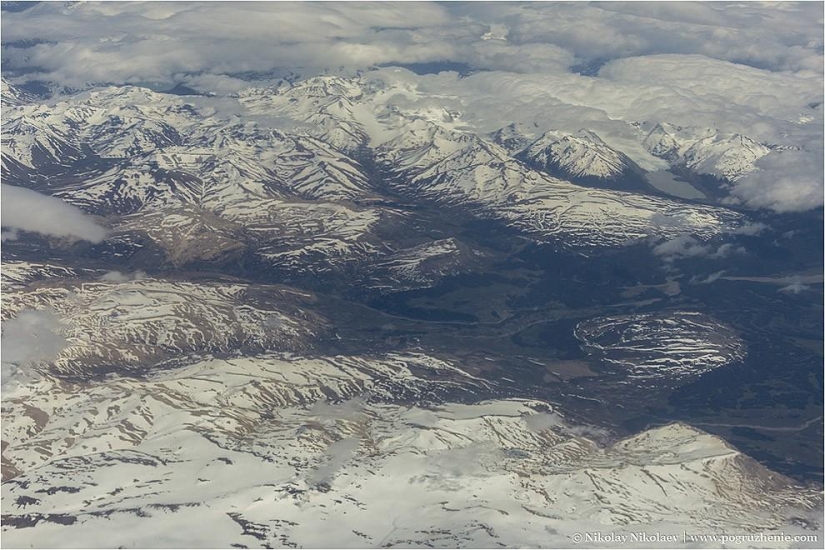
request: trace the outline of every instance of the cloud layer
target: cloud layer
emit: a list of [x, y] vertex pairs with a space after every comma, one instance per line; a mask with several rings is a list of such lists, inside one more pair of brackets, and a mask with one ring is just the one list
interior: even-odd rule
[[821, 205], [823, 194], [823, 148], [821, 142], [808, 150], [773, 152], [755, 162], [758, 170], [746, 176], [735, 184], [733, 191], [733, 197], [736, 201], [755, 208], [767, 208], [780, 212], [804, 211], [815, 205]]
[[87, 2], [75, 4], [42, 3], [22, 12], [3, 14], [4, 60], [13, 69], [40, 69], [49, 79], [77, 85], [87, 81], [172, 80], [184, 74], [207, 72], [227, 74], [300, 67], [311, 68], [363, 67], [385, 63], [460, 62], [473, 68], [531, 72], [622, 58], [662, 54], [694, 54], [779, 71], [822, 71], [822, 6], [812, 3], [765, 6], [715, 3], [532, 3], [445, 4], [425, 3], [280, 3], [189, 2], [114, 3]]
[[758, 171], [733, 184], [730, 202], [747, 207], [789, 212], [822, 206], [823, 84], [823, 8], [821, 3], [690, 3], [686, 2], [604, 3], [289, 3], [173, 2], [131, 3], [75, 3], [42, 3], [20, 12], [5, 12], [2, 20], [4, 76], [18, 82], [36, 78], [80, 89], [94, 83], [136, 83], [168, 88], [180, 82], [201, 91], [226, 94], [288, 74], [309, 76], [330, 71], [351, 74], [378, 66], [428, 64], [431, 70], [462, 67], [471, 75], [444, 72], [424, 75], [388, 70], [371, 72], [372, 77], [404, 81], [414, 93], [393, 99], [429, 108], [433, 102], [461, 113], [461, 122], [476, 131], [492, 131], [513, 121], [573, 133], [586, 126], [648, 170], [663, 169], [662, 163], [642, 148], [632, 123], [647, 121], [696, 126], [744, 136], [783, 149], [759, 160]]

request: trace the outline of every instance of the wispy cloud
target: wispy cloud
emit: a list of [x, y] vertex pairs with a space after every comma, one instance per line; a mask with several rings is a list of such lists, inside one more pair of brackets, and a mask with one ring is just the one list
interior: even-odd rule
[[132, 273], [125, 273], [115, 270], [107, 272], [98, 278], [99, 280], [105, 282], [119, 283], [140, 280], [146, 278], [146, 274], [143, 270], [138, 270]]
[[690, 283], [693, 284], [710, 284], [718, 280], [725, 274], [725, 270], [721, 270], [710, 274], [705, 277], [701, 277], [695, 276], [691, 278]]
[[660, 257], [666, 262], [672, 262], [676, 260], [687, 259], [707, 258], [712, 259], [723, 259], [728, 257], [733, 254], [740, 254], [745, 252], [744, 248], [735, 245], [731, 243], [725, 243], [718, 245], [702, 243], [692, 236], [686, 235], [681, 235], [671, 239], [662, 241], [652, 247], [653, 254]]
[[[345, 437], [328, 445], [320, 464], [307, 474], [307, 482], [311, 485], [319, 485], [329, 483], [333, 478], [343, 467], [348, 462], [356, 455], [360, 445], [360, 440], [356, 437]], [[309, 409], [308, 413], [323, 425], [332, 425], [339, 421], [352, 422], [358, 422], [366, 418], [365, 408], [366, 402], [362, 397], [356, 397], [337, 404], [331, 404], [325, 401], [318, 401]]]
[[554, 428], [558, 428], [566, 433], [583, 437], [601, 439], [609, 435], [606, 430], [592, 426], [580, 424], [572, 424], [568, 422], [560, 415], [554, 412], [541, 412], [525, 416], [524, 420], [527, 425], [528, 429], [534, 432], [541, 432], [548, 429]]
[[732, 233], [737, 235], [752, 236], [759, 235], [770, 229], [769, 226], [761, 222], [748, 222], [736, 228]]
[[307, 479], [308, 483], [312, 485], [318, 485], [330, 482], [333, 478], [356, 454], [360, 445], [358, 438], [344, 438], [329, 445], [326, 450], [324, 459], [320, 465], [310, 472]]
[[798, 279], [791, 278], [789, 284], [778, 289], [779, 292], [787, 293], [792, 294], [799, 294], [810, 289], [810, 286], [804, 284]]
[[55, 360], [69, 344], [64, 334], [66, 328], [54, 311], [25, 309], [14, 317], [3, 322], [0, 343], [2, 350], [2, 382], [4, 390], [15, 383], [32, 377], [32, 368]]
[[356, 397], [337, 404], [331, 404], [326, 401], [318, 401], [309, 409], [309, 414], [321, 421], [334, 421], [341, 420], [354, 421], [361, 420], [365, 415], [365, 408], [366, 402], [364, 398], [360, 397]]
[[563, 426], [565, 423], [564, 419], [559, 414], [552, 412], [543, 412], [541, 413], [531, 414], [524, 417], [524, 420], [530, 430], [534, 432], [540, 432], [554, 427]]

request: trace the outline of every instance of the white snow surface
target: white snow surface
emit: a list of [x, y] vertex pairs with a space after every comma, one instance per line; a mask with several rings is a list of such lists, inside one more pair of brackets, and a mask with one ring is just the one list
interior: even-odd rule
[[744, 359], [746, 347], [734, 330], [709, 315], [690, 311], [636, 314], [595, 318], [578, 324], [574, 332], [586, 351], [602, 356], [604, 360], [617, 366], [628, 373], [628, 379], [635, 383], [640, 381], [666, 379], [677, 382], [693, 379], [707, 372]]
[[[513, 157], [516, 151], [493, 144], [452, 109], [430, 107], [416, 101], [425, 93], [400, 81], [324, 76], [274, 88], [251, 88], [231, 98], [181, 97], [132, 86], [101, 88], [46, 103], [9, 103], [3, 122], [3, 161], [7, 178], [28, 182], [31, 174], [56, 173], [41, 188], [87, 210], [107, 216], [114, 231], [144, 232], [178, 264], [236, 254], [251, 247], [265, 261], [286, 266], [296, 258], [316, 257], [316, 271], [381, 255], [373, 234], [378, 225], [392, 221], [392, 211], [370, 205], [381, 192], [363, 158], [373, 156], [393, 181], [379, 183], [441, 204], [466, 208], [483, 218], [501, 220], [540, 240], [551, 240], [567, 247], [619, 247], [644, 238], [687, 232], [708, 240], [730, 231], [743, 222], [744, 216], [726, 209], [616, 191], [586, 189], [532, 170]], [[639, 139], [653, 153], [694, 170], [734, 180], [748, 172], [767, 149], [742, 135], [698, 134], [685, 137], [661, 125], [646, 134], [639, 129]], [[614, 177], [627, 168], [628, 158], [614, 145], [587, 131], [575, 135], [546, 133], [529, 149], [536, 157], [552, 156], [571, 176]], [[515, 127], [494, 138], [506, 145], [526, 140]], [[664, 216], [684, 220], [678, 228], [665, 228], [654, 221]], [[96, 166], [82, 177], [60, 178], [92, 162]], [[221, 246], [204, 244], [208, 233], [220, 236]]]
[[713, 436], [678, 422], [605, 445], [577, 435], [557, 410], [545, 424], [528, 420], [553, 409], [547, 403], [519, 400], [480, 401], [474, 404], [426, 406], [417, 397], [407, 405], [376, 403], [390, 379], [415, 388], [411, 365], [453, 373], [454, 383], [470, 389], [475, 381], [453, 365], [421, 355], [395, 355], [378, 358], [312, 358], [274, 355], [226, 360], [211, 360], [142, 378], [106, 380], [80, 392], [75, 385], [47, 377], [3, 397], [3, 461], [19, 474], [3, 484], [4, 545], [64, 546], [67, 540], [84, 547], [228, 547], [237, 543], [250, 547], [405, 547], [567, 546], [575, 532], [666, 533], [818, 532], [791, 525], [791, 518], [813, 517], [822, 495], [769, 471]]

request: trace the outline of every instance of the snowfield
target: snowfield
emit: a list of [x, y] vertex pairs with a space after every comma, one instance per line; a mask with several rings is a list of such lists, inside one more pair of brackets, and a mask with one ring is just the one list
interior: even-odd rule
[[415, 379], [409, 364], [452, 374], [447, 383], [471, 389], [478, 382], [453, 366], [421, 355], [369, 359], [308, 359], [288, 355], [220, 361], [211, 360], [142, 379], [114, 379], [84, 390], [48, 377], [4, 397], [4, 471], [15, 474], [3, 484], [3, 537], [5, 545], [63, 546], [68, 539], [87, 546], [174, 547], [315, 547], [329, 545], [331, 532], [341, 547], [467, 547], [568, 545], [575, 532], [773, 532], [816, 533], [801, 527], [812, 520], [822, 495], [769, 471], [715, 437], [683, 424], [671, 424], [611, 443], [595, 442], [546, 403], [518, 400], [484, 401], [473, 404], [401, 405], [384, 402], [395, 386], [422, 391], [410, 399], [427, 399], [440, 385]]

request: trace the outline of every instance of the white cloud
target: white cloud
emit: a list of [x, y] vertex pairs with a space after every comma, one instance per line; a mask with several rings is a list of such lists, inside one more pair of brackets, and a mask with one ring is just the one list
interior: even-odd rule
[[325, 460], [316, 468], [309, 473], [307, 480], [310, 485], [317, 485], [330, 482], [336, 473], [343, 468], [345, 464], [351, 460], [356, 454], [361, 444], [357, 438], [344, 438], [329, 445], [325, 452]]
[[607, 437], [609, 434], [606, 430], [592, 426], [586, 425], [576, 425], [567, 423], [563, 417], [557, 413], [553, 412], [540, 412], [523, 417], [529, 430], [535, 432], [540, 432], [552, 428], [559, 428], [566, 433], [583, 437], [599, 439]]
[[776, 7], [697, 4], [692, 5], [548, 3], [439, 4], [426, 2], [365, 4], [353, 3], [132, 3], [42, 4], [18, 13], [4, 13], [2, 30], [6, 41], [44, 40], [49, 42], [6, 48], [5, 60], [11, 68], [38, 68], [60, 82], [80, 84], [86, 81], [169, 80], [205, 72], [225, 74], [302, 67], [312, 69], [344, 67], [361, 68], [374, 64], [452, 61], [466, 63], [474, 68], [519, 71], [563, 69], [574, 62], [662, 54], [694, 54], [771, 69], [822, 72], [821, 11], [814, 6]]
[[572, 51], [578, 58], [607, 60], [622, 57], [676, 53], [697, 53], [711, 57], [777, 70], [809, 70], [822, 71], [821, 48], [822, 11], [820, 6], [809, 4], [746, 4], [663, 2], [610, 2], [594, 3], [572, 2], [568, 3], [489, 3], [481, 5], [458, 5], [451, 10], [484, 22], [505, 21], [508, 27], [508, 40], [518, 43], [550, 42]]
[[113, 271], [109, 271], [99, 277], [99, 280], [106, 282], [118, 283], [144, 279], [146, 277], [146, 273], [142, 270], [138, 270], [132, 273], [123, 273], [114, 269]]
[[17, 230], [30, 231], [50, 236], [76, 238], [97, 243], [105, 238], [107, 231], [98, 225], [78, 208], [57, 198], [44, 195], [28, 189], [3, 184], [0, 188], [0, 222], [2, 226]]
[[25, 372], [31, 367], [53, 361], [58, 358], [61, 352], [68, 346], [68, 342], [63, 334], [65, 328], [57, 315], [49, 311], [26, 309], [18, 313], [16, 317], [3, 322], [2, 327], [3, 374], [12, 376], [18, 370]]
[[534, 432], [540, 432], [553, 427], [562, 426], [565, 424], [564, 419], [558, 414], [554, 412], [547, 413], [543, 412], [525, 416], [524, 419], [528, 429]]
[[663, 241], [653, 246], [652, 250], [653, 254], [662, 258], [666, 262], [670, 263], [676, 260], [696, 258], [723, 259], [728, 257], [733, 254], [745, 253], [744, 248], [735, 245], [731, 243], [724, 243], [718, 246], [702, 243], [693, 237], [688, 235], [680, 235], [671, 239]]
[[769, 226], [761, 222], [747, 222], [738, 227], [732, 231], [732, 234], [750, 236], [760, 235], [765, 231], [769, 230]]
[[339, 65], [362, 66], [395, 60], [406, 62], [437, 60], [439, 44], [434, 44], [416, 29], [446, 23], [446, 12], [436, 4], [419, 4], [413, 11], [400, 4], [268, 3], [151, 3], [130, 4], [86, 3], [69, 6], [45, 3], [20, 13], [4, 13], [2, 29], [5, 41], [40, 40], [50, 41], [22, 48], [10, 47], [4, 50], [5, 61], [13, 68], [24, 67], [41, 69], [51, 79], [70, 85], [81, 85], [86, 82], [162, 81], [171, 83], [184, 75], [205, 72], [227, 74], [254, 71], [264, 72], [286, 67], [335, 68]]
[[772, 152], [755, 162], [758, 170], [737, 181], [732, 190], [732, 201], [754, 208], [767, 208], [779, 212], [791, 212], [808, 210], [823, 206], [823, 149], [820, 141], [819, 145], [814, 144], [811, 150]]
[[[642, 85], [653, 92], [657, 87], [672, 100], [678, 100], [678, 104], [670, 108], [683, 109], [702, 96], [704, 102], [714, 107], [722, 105], [744, 107], [764, 116], [787, 116], [787, 109], [798, 109], [821, 97], [821, 90], [816, 87], [822, 80], [821, 75], [802, 73], [778, 73], [693, 54], [689, 55], [661, 55], [625, 58], [610, 62], [600, 70], [599, 75], [616, 83]], [[637, 100], [624, 106], [630, 110], [644, 108]]]
[[[249, 85], [243, 74], [282, 75], [294, 71], [306, 76], [340, 68], [349, 74], [381, 64], [458, 63], [481, 71], [464, 78], [455, 73], [420, 76], [386, 70], [368, 74], [376, 78], [409, 80], [411, 101], [436, 102], [462, 112], [462, 123], [479, 132], [490, 132], [515, 121], [535, 126], [537, 133], [552, 129], [573, 133], [586, 126], [647, 170], [668, 168], [642, 148], [635, 122], [650, 121], [715, 128], [724, 133], [740, 133], [761, 142], [808, 149], [803, 154], [773, 153], [759, 162], [761, 170], [736, 183], [732, 200], [747, 207], [791, 211], [821, 206], [823, 110], [808, 107], [823, 101], [822, 9], [814, 3], [761, 4], [681, 3], [379, 3], [152, 3], [43, 3], [18, 13], [3, 13], [4, 70], [40, 71], [38, 77], [80, 88], [90, 82], [142, 82], [168, 86], [181, 82], [206, 93], [231, 94]], [[571, 66], [588, 65], [590, 77], [572, 73]]]
[[780, 288], [778, 291], [780, 292], [792, 294], [797, 294], [801, 293], [810, 289], [808, 285], [803, 284], [798, 278], [794, 279], [791, 279], [789, 284]]
[[4, 231], [0, 232], [0, 242], [11, 241], [16, 240], [19, 236], [19, 231], [15, 229], [12, 229], [8, 231]]
[[609, 431], [595, 426], [582, 425], [567, 426], [567, 432], [578, 436], [596, 440], [601, 440], [608, 439], [610, 435]]
[[691, 278], [690, 283], [693, 284], [710, 284], [718, 280], [725, 274], [725, 270], [721, 270], [710, 274], [704, 278], [700, 278], [695, 276]]

